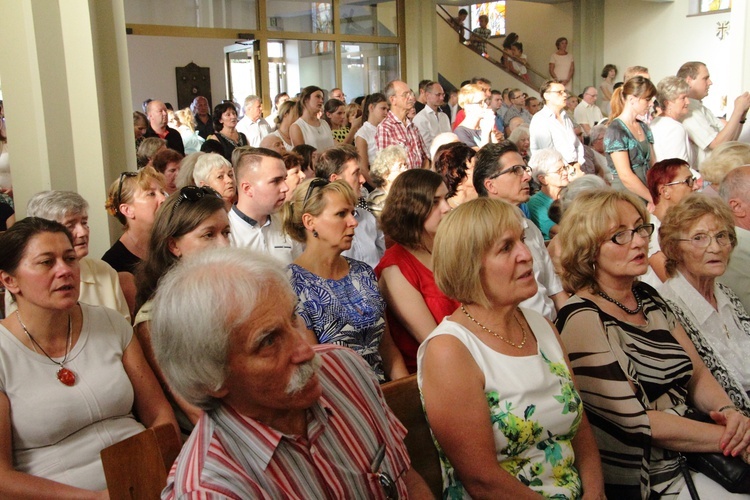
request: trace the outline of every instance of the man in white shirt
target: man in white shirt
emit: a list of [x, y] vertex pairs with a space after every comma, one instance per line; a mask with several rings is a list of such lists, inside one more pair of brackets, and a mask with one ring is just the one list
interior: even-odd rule
[[246, 97], [244, 105], [245, 116], [239, 121], [236, 127], [237, 131], [242, 133], [248, 138], [248, 145], [259, 148], [261, 140], [271, 132], [271, 128], [267, 122], [262, 116], [262, 102], [259, 96], [250, 95]]
[[532, 156], [539, 150], [551, 148], [555, 149], [561, 153], [566, 164], [574, 167], [578, 173], [581, 173], [581, 165], [585, 162], [583, 145], [579, 140], [574, 131], [574, 125], [571, 119], [564, 110], [568, 93], [563, 84], [551, 80], [542, 85], [541, 92], [545, 104], [543, 108], [532, 117], [530, 128], [530, 148]]
[[729, 205], [733, 213], [737, 240], [737, 244], [733, 251], [727, 268], [724, 274], [718, 278], [719, 282], [730, 287], [741, 300], [746, 310], [750, 310], [750, 166], [741, 166], [730, 170], [720, 185], [719, 194]]
[[598, 93], [597, 88], [590, 86], [585, 88], [582, 95], [582, 100], [575, 109], [574, 116], [575, 122], [579, 124], [582, 128], [585, 136], [589, 135], [592, 127], [599, 123], [603, 119], [603, 115], [600, 109], [596, 104]]
[[[315, 167], [316, 177], [332, 181], [342, 179], [352, 188], [357, 197], [365, 180], [361, 173], [359, 162], [359, 156], [355, 148], [349, 145], [340, 145], [323, 152], [318, 159]], [[377, 221], [371, 213], [358, 205], [355, 209], [355, 214], [358, 224], [355, 230], [352, 246], [349, 250], [344, 251], [342, 255], [364, 262], [375, 268], [385, 252], [385, 242], [383, 233], [377, 226]]]
[[424, 141], [425, 145], [429, 148], [434, 138], [441, 133], [451, 132], [450, 121], [447, 115], [440, 110], [439, 106], [443, 103], [445, 94], [441, 85], [436, 82], [430, 82], [425, 88], [425, 105], [423, 109], [417, 113], [413, 121], [414, 124], [418, 129]]
[[[502, 200], [516, 206], [528, 201], [529, 195], [530, 168], [526, 164], [513, 143], [505, 141], [497, 144], [487, 144], [479, 150], [475, 162], [473, 182], [478, 195]], [[558, 311], [570, 296], [563, 289], [560, 279], [555, 273], [551, 259], [546, 249], [541, 231], [529, 219], [524, 219], [524, 228], [525, 242], [533, 257], [533, 268], [538, 287], [536, 295], [524, 301], [519, 305], [536, 311], [553, 322]]]
[[287, 175], [285, 165], [280, 155], [274, 151], [262, 148], [236, 149], [233, 157], [238, 187], [238, 197], [237, 204], [233, 206], [228, 215], [231, 229], [230, 242], [233, 246], [245, 248], [266, 253], [286, 265], [292, 262], [299, 250], [291, 238], [283, 232], [281, 216], [276, 212], [283, 206], [288, 188], [285, 181]]
[[690, 88], [688, 95], [690, 100], [687, 115], [683, 121], [683, 125], [686, 129], [693, 147], [694, 168], [699, 168], [701, 163], [711, 151], [724, 142], [737, 140], [742, 130], [750, 104], [750, 93], [746, 92], [742, 94], [735, 99], [733, 110], [729, 120], [718, 119], [708, 108], [703, 105], [702, 99], [706, 97], [712, 84], [706, 65], [701, 62], [694, 61], [683, 64], [675, 75], [686, 80]]

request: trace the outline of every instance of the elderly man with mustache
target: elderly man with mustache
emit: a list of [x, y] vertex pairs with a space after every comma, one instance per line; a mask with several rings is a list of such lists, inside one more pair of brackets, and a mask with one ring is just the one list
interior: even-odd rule
[[171, 387], [191, 403], [205, 410], [172, 469], [162, 499], [220, 496], [224, 498], [385, 498], [387, 493], [381, 483], [390, 481], [400, 498], [430, 496], [424, 480], [412, 469], [403, 438], [406, 432], [384, 402], [374, 373], [360, 357], [349, 349], [331, 345], [310, 346], [303, 336], [303, 326], [295, 313], [296, 299], [281, 265], [269, 257], [236, 248], [224, 248], [219, 251], [210, 250], [179, 264], [164, 277], [155, 298], [152, 326], [152, 342], [155, 356]]

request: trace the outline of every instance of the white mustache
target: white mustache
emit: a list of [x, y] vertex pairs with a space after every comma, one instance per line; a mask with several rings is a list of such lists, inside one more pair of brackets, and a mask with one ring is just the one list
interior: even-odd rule
[[299, 366], [295, 372], [293, 373], [285, 390], [287, 395], [292, 395], [300, 391], [318, 371], [322, 363], [320, 358], [316, 353], [313, 358], [307, 362]]

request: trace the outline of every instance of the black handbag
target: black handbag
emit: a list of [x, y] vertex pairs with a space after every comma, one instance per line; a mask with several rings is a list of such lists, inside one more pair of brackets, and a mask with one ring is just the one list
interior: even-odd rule
[[[708, 477], [732, 493], [750, 493], [750, 466], [739, 457], [725, 456], [720, 453], [688, 453], [683, 453], [690, 467]], [[691, 409], [683, 416], [693, 420], [710, 423], [714, 423], [709, 415]]]

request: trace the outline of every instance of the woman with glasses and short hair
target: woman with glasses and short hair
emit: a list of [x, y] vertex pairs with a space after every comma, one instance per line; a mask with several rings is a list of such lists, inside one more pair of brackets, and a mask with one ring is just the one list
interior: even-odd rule
[[550, 219], [548, 212], [550, 207], [554, 201], [559, 199], [562, 189], [569, 184], [569, 172], [568, 167], [564, 162], [562, 155], [554, 149], [545, 149], [535, 153], [528, 165], [532, 168], [532, 177], [540, 184], [541, 188], [538, 192], [531, 196], [527, 204], [531, 220], [541, 231], [545, 241], [549, 241], [554, 234], [550, 234], [554, 227], [554, 233], [557, 233], [556, 223]]
[[187, 403], [177, 394], [171, 391], [154, 357], [150, 337], [151, 305], [161, 277], [183, 258], [188, 258], [208, 248], [229, 246], [230, 225], [222, 196], [210, 187], [185, 186], [173, 194], [158, 210], [148, 242], [148, 255], [139, 265], [136, 274], [137, 293], [136, 298], [136, 308], [137, 312], [134, 323], [135, 332], [143, 348], [146, 359], [157, 377], [175, 412], [178, 422], [183, 433], [189, 434], [201, 413], [199, 409]]
[[666, 259], [666, 269], [669, 279], [658, 289], [680, 321], [707, 366], [732, 399], [735, 406], [750, 413], [750, 400], [747, 393], [750, 389], [750, 366], [747, 362], [747, 356], [750, 351], [750, 317], [739, 299], [730, 288], [715, 281], [726, 271], [730, 256], [737, 243], [732, 212], [723, 200], [697, 193], [686, 197], [668, 211], [659, 231], [660, 244]]
[[495, 117], [493, 112], [488, 108], [484, 91], [478, 86], [473, 84], [469, 84], [464, 86], [459, 90], [458, 97], [459, 106], [465, 111], [465, 117], [457, 127], [455, 127], [454, 132], [458, 137], [461, 142], [477, 150], [492, 140], [495, 123]]
[[114, 216], [123, 226], [124, 230], [123, 234], [101, 258], [119, 272], [135, 273], [135, 269], [138, 263], [147, 256], [148, 241], [154, 221], [156, 211], [165, 200], [165, 183], [164, 176], [156, 171], [153, 167], [146, 167], [136, 172], [123, 172], [116, 181], [111, 184], [105, 206], [110, 215]]
[[[647, 173], [647, 186], [656, 207], [651, 215], [651, 222], [654, 226], [657, 234], [663, 220], [669, 209], [677, 204], [688, 195], [698, 189], [696, 180], [687, 162], [678, 158], [671, 158], [655, 163]], [[661, 282], [667, 281], [668, 276], [666, 270], [666, 258], [661, 250], [658, 238], [651, 238], [648, 255], [649, 259], [649, 264]]]
[[[648, 269], [647, 249], [653, 229], [643, 201], [628, 192], [608, 189], [579, 195], [564, 215], [559, 236], [562, 242], [562, 280], [575, 294], [558, 313], [557, 325], [570, 358], [580, 392], [600, 450], [608, 498], [633, 498], [676, 497], [686, 486], [679, 462], [680, 452], [713, 452], [740, 457], [747, 462], [750, 442], [750, 419], [743, 415], [709, 371], [671, 309], [654, 289], [637, 279]], [[727, 498], [723, 488], [700, 474], [689, 475], [703, 498]], [[689, 406], [710, 415], [714, 423], [706, 423], [684, 418]]]

